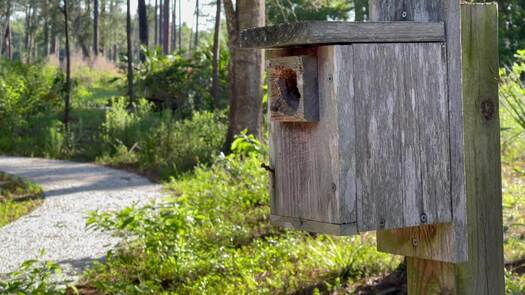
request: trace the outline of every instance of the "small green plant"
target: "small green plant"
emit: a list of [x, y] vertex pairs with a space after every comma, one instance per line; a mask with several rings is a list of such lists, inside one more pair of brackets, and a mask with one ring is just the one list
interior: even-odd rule
[[221, 154], [216, 156], [211, 166], [198, 166], [192, 175], [186, 175], [178, 179], [172, 179], [166, 186], [170, 195], [161, 202], [156, 202], [143, 207], [132, 207], [116, 212], [93, 212], [88, 221], [89, 227], [100, 230], [109, 230], [124, 238], [122, 247], [109, 253], [106, 264], [97, 264], [86, 276], [90, 285], [107, 294], [161, 294], [166, 293], [189, 294], [267, 294], [299, 292], [313, 286], [324, 286], [335, 289], [349, 281], [373, 274], [380, 274], [396, 266], [398, 260], [375, 250], [372, 236], [339, 238], [296, 231], [290, 231], [272, 226], [269, 221], [268, 174], [260, 166], [267, 158], [266, 148], [253, 137], [243, 132], [235, 141], [233, 153], [227, 156]]
[[[51, 261], [27, 260], [21, 264], [18, 270], [8, 274], [6, 279], [0, 279], [0, 293], [8, 295], [30, 294], [39, 295], [57, 295], [66, 294], [66, 292], [69, 288], [69, 294], [79, 294], [73, 286], [67, 286], [55, 283], [61, 277], [62, 271], [59, 265]], [[42, 250], [41, 257], [45, 254]]]

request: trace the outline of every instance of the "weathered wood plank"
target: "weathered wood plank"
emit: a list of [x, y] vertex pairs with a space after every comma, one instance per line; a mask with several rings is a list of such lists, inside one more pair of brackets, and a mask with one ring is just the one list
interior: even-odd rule
[[[466, 198], [464, 185], [465, 181], [463, 129], [463, 102], [461, 92], [461, 65], [459, 0], [402, 0], [398, 1], [370, 0], [370, 5], [372, 12], [373, 20], [402, 20], [401, 15], [404, 10], [412, 19], [434, 21], [444, 21], [447, 29], [447, 66], [448, 104], [450, 131], [450, 191], [452, 198], [453, 227], [439, 225], [420, 228], [421, 232], [417, 233], [417, 228], [402, 229], [391, 231], [378, 231], [378, 249], [382, 251], [402, 255], [427, 259], [456, 262], [466, 261], [467, 257]], [[412, 245], [414, 241], [419, 246], [415, 247]]]
[[241, 32], [241, 46], [245, 48], [273, 48], [293, 46], [359, 43], [407, 42], [441, 42], [445, 40], [445, 35], [444, 24], [441, 22], [303, 22], [299, 23], [291, 23], [248, 29]]
[[358, 218], [359, 231], [394, 228], [400, 228], [424, 224], [451, 222], [450, 170], [448, 121], [446, 77], [446, 60], [445, 51], [441, 43], [404, 43], [402, 44], [353, 44], [355, 52], [355, 72], [359, 72], [355, 79], [357, 149], [356, 155]]
[[340, 236], [346, 236], [353, 235], [357, 233], [357, 223], [337, 224], [320, 222], [316, 221], [304, 220], [296, 218], [279, 216], [271, 215], [270, 218], [272, 224], [294, 229], [297, 230], [301, 230], [311, 232], [316, 232], [333, 235]]
[[[502, 230], [501, 183], [497, 77], [498, 71], [497, 4], [462, 4], [461, 11], [462, 16], [461, 25], [463, 80], [463, 96], [464, 134], [467, 218], [468, 238], [468, 260], [455, 265], [443, 262], [414, 258], [408, 258], [408, 290], [410, 294], [504, 294], [503, 237]], [[446, 258], [445, 261], [459, 261], [456, 252], [461, 245], [467, 245], [467, 241], [460, 241], [464, 235], [462, 224], [457, 224], [455, 220], [453, 225], [442, 225], [421, 227], [378, 233], [378, 247], [389, 252], [408, 256]], [[417, 246], [410, 245], [413, 238]]]
[[[295, 218], [299, 220], [326, 223], [342, 224], [355, 223], [355, 192], [353, 178], [347, 179], [341, 176], [341, 170], [348, 174], [352, 176], [351, 157], [341, 160], [340, 155], [348, 156], [351, 152], [352, 144], [338, 145], [339, 140], [350, 142], [351, 133], [339, 134], [339, 117], [348, 113], [342, 106], [354, 97], [337, 93], [341, 91], [351, 91], [352, 85], [352, 67], [346, 51], [351, 50], [349, 46], [324, 46], [317, 49], [319, 96], [319, 123], [310, 123], [270, 122], [271, 165], [275, 170], [274, 174], [272, 198], [272, 215]], [[283, 54], [291, 54], [289, 50], [272, 52], [273, 57]]]

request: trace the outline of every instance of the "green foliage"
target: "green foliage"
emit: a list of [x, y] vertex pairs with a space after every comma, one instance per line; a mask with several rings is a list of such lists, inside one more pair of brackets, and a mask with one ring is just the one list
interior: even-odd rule
[[[53, 280], [61, 276], [61, 269], [59, 265], [50, 261], [29, 260], [22, 263], [18, 270], [7, 275], [7, 280], [0, 279], [0, 293], [8, 295], [30, 294], [39, 295], [44, 295], [51, 294], [56, 295], [65, 294], [67, 287], [55, 283]], [[70, 287], [71, 293], [67, 293], [68, 294], [75, 294], [75, 288]]]
[[[165, 56], [160, 53], [160, 49], [154, 50], [143, 50], [146, 58], [144, 63], [139, 66], [137, 73], [137, 85], [140, 94], [149, 100], [161, 105], [175, 110], [175, 118], [186, 118], [190, 116], [193, 111], [209, 111], [213, 110], [213, 101], [210, 92], [212, 81], [212, 51], [210, 46], [206, 46], [194, 52], [190, 58], [187, 58], [181, 53]], [[227, 75], [228, 57], [228, 50], [221, 50], [219, 69], [219, 81], [221, 97], [219, 104], [226, 105], [227, 101], [226, 91], [228, 84]]]
[[525, 48], [525, 1], [519, 0], [498, 0], [499, 38], [500, 60], [502, 64], [510, 64], [514, 59], [514, 53], [520, 49]]
[[101, 230], [110, 230], [125, 238], [122, 248], [114, 252], [110, 252], [106, 263], [96, 265], [87, 275], [88, 283], [107, 294], [160, 294], [164, 293], [185, 294], [260, 294], [291, 293], [316, 285], [326, 286], [339, 280], [343, 282], [386, 271], [394, 267], [397, 261], [388, 255], [378, 253], [370, 242], [370, 236], [339, 238], [296, 231], [289, 231], [271, 226], [269, 222], [269, 200], [267, 188], [267, 173], [259, 166], [266, 158], [265, 151], [255, 139], [243, 134], [236, 141], [236, 154], [218, 156], [210, 167], [200, 166], [190, 175], [172, 181], [166, 186], [171, 195], [162, 201], [142, 207], [131, 207], [118, 212], [93, 212], [88, 221], [89, 226]]
[[309, 0], [267, 0], [266, 5], [268, 22], [272, 24], [303, 21], [322, 20], [347, 20], [353, 7], [353, 2], [344, 0], [317, 0], [313, 1]]
[[0, 127], [0, 151], [7, 152], [16, 152], [22, 154], [30, 154], [36, 146], [51, 146], [53, 151], [60, 143], [58, 138], [47, 137], [49, 132], [56, 132], [60, 127], [60, 123], [50, 114], [56, 111], [61, 104], [62, 100], [60, 95], [62, 87], [60, 74], [55, 68], [41, 64], [28, 65], [15, 62], [0, 61]]
[[226, 130], [226, 118], [223, 112], [210, 113], [206, 112], [195, 112], [191, 118], [177, 121], [171, 111], [151, 112], [152, 105], [143, 100], [138, 101], [135, 112], [127, 112], [125, 99], [113, 100], [111, 111], [107, 112], [101, 132], [100, 139], [103, 155], [97, 160], [102, 163], [118, 166], [132, 165], [145, 170], [155, 170], [163, 176], [174, 175], [191, 170], [197, 163], [208, 163], [215, 152], [219, 151], [223, 143]]
[[516, 55], [516, 61], [508, 68], [500, 70], [501, 79], [503, 83], [500, 83], [500, 96], [502, 99], [502, 104], [509, 114], [522, 129], [525, 129], [525, 89], [523, 81], [523, 77], [525, 72], [525, 50], [519, 50]]
[[42, 191], [40, 187], [32, 183], [13, 176], [2, 173], [0, 173], [0, 227], [5, 225], [32, 211], [35, 208], [41, 204]]

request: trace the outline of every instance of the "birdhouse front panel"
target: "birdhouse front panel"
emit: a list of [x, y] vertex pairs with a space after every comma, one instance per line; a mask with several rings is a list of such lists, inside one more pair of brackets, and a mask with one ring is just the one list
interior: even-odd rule
[[[448, 100], [446, 81], [446, 49], [442, 42], [424, 43], [369, 43], [323, 46], [308, 50], [308, 60], [316, 60], [317, 70], [302, 75], [315, 74], [317, 78], [306, 78], [317, 83], [316, 91], [299, 95], [303, 101], [310, 99], [318, 103], [318, 120], [311, 122], [275, 119], [272, 115], [272, 101], [269, 101], [271, 162], [273, 168], [271, 190], [273, 223], [307, 230], [344, 235], [365, 231], [408, 227], [426, 224], [446, 223], [452, 221], [450, 185], [450, 168]], [[274, 52], [268, 63], [270, 80], [276, 64], [282, 65], [284, 60], [304, 61], [303, 50], [288, 49]], [[269, 83], [270, 98], [282, 96], [282, 86], [274, 82]]]

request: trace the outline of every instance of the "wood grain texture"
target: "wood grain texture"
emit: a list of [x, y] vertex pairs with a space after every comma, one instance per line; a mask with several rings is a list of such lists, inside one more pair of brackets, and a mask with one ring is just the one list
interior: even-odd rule
[[[455, 0], [402, 0], [398, 1], [370, 0], [370, 5], [374, 21], [381, 20], [401, 20], [401, 11], [406, 11], [409, 16], [409, 20], [416, 19], [422, 21], [444, 21], [447, 29], [447, 68], [448, 106], [450, 133], [450, 168], [451, 177], [450, 192], [452, 196], [452, 209], [453, 227], [436, 225], [431, 227], [426, 226], [418, 229], [422, 232], [416, 234], [418, 228], [412, 228], [378, 232], [378, 250], [386, 252], [413, 257], [452, 262], [459, 262], [467, 260], [466, 198], [465, 185], [465, 169], [463, 132], [463, 104], [461, 88], [461, 63], [459, 1]], [[417, 247], [411, 246], [415, 235], [419, 241]]]
[[357, 223], [352, 223], [338, 224], [321, 222], [305, 220], [297, 218], [279, 216], [271, 215], [270, 220], [272, 224], [282, 226], [288, 228], [310, 232], [315, 232], [333, 235], [338, 236], [346, 236], [353, 235], [357, 233]]
[[402, 44], [354, 44], [354, 52], [355, 71], [360, 73], [355, 76], [356, 116], [356, 141], [358, 225], [359, 231], [407, 227], [423, 224], [445, 223], [451, 221], [450, 170], [448, 100], [446, 82], [446, 53], [442, 43], [404, 43]]
[[440, 42], [445, 40], [445, 32], [443, 22], [302, 22], [300, 23], [289, 23], [249, 29], [242, 31], [241, 36], [241, 46], [245, 48], [275, 48], [293, 46], [360, 43], [406, 42]]
[[[463, 80], [463, 98], [465, 166], [465, 181], [468, 227], [468, 260], [454, 265], [442, 262], [415, 258], [408, 258], [408, 294], [504, 294], [504, 282], [501, 181], [498, 103], [498, 69], [497, 4], [462, 4], [461, 11], [462, 17], [461, 24]], [[461, 239], [463, 235], [462, 228], [455, 223], [452, 227], [436, 226], [423, 227], [378, 233], [379, 248], [388, 250], [398, 254], [421, 257], [455, 258], [449, 261], [457, 261], [457, 255], [445, 254], [449, 252], [455, 254], [459, 243], [454, 239]], [[422, 243], [410, 249], [411, 239], [416, 236], [424, 238]], [[461, 242], [466, 245], [467, 241]]]
[[301, 55], [299, 56], [291, 56], [269, 59], [267, 68], [269, 89], [270, 119], [275, 121], [288, 122], [317, 122], [319, 119], [318, 87], [317, 78], [318, 72], [317, 57], [308, 55]]
[[[340, 155], [351, 155], [352, 144], [339, 145], [339, 140], [350, 143], [350, 133], [340, 134], [339, 119], [349, 111], [342, 106], [354, 97], [337, 92], [341, 91], [350, 92], [352, 87], [352, 60], [347, 58], [350, 46], [325, 46], [317, 49], [319, 96], [319, 123], [309, 123], [270, 122], [270, 143], [271, 149], [270, 156], [271, 164], [275, 170], [272, 191], [272, 215], [297, 219], [304, 222], [311, 222], [341, 224], [355, 223], [355, 200], [354, 179], [341, 177], [341, 170], [348, 175], [352, 175], [351, 159], [340, 160]], [[273, 56], [281, 54], [290, 54], [290, 50], [272, 52]]]

